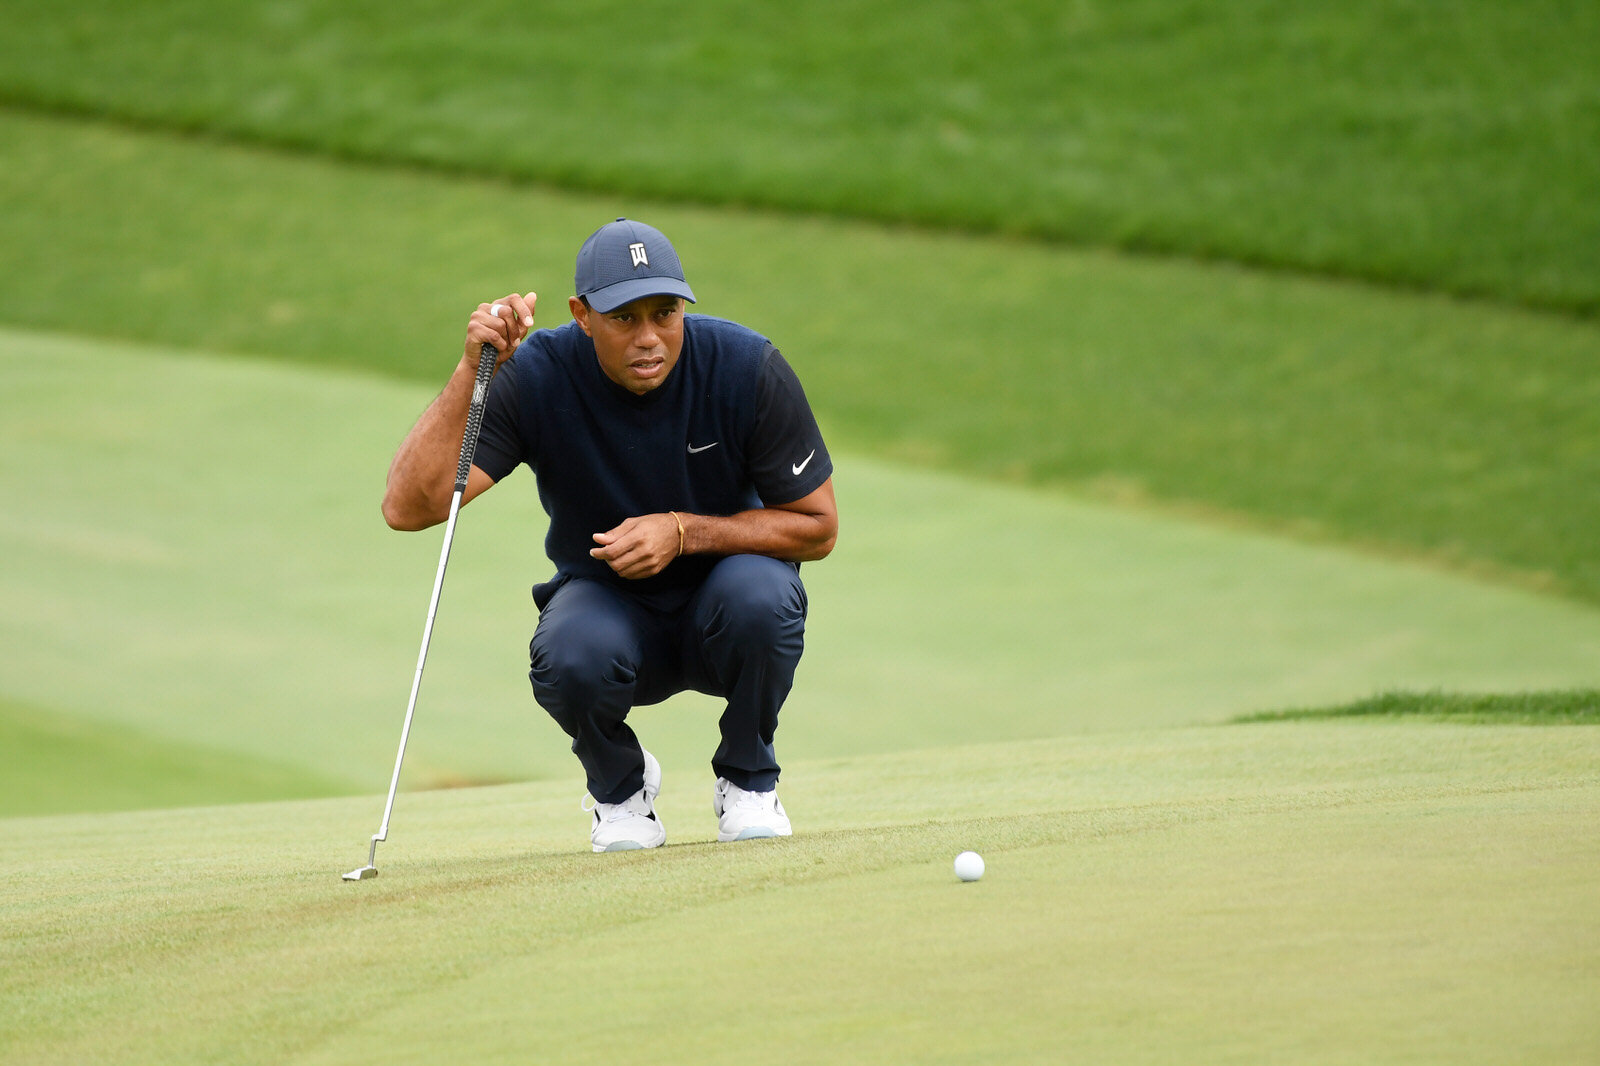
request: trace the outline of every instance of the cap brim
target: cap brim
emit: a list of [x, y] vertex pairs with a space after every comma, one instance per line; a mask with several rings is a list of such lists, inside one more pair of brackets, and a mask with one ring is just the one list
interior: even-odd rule
[[695, 302], [694, 294], [686, 282], [670, 278], [652, 277], [626, 280], [583, 295], [591, 308], [602, 313], [607, 313], [631, 302], [648, 296], [667, 295], [680, 297], [691, 303]]

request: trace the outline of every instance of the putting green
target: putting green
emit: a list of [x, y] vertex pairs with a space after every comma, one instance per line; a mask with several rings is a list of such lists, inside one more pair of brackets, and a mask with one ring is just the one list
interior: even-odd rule
[[[0, 1045], [8, 1063], [187, 1061], [330, 1063], [374, 1051], [397, 1062], [594, 1062], [650, 1047], [652, 1062], [736, 1062], [757, 1054], [797, 1062], [1018, 1061], [1575, 1062], [1596, 1047], [1600, 913], [1592, 889], [1600, 868], [1600, 729], [1344, 721], [1177, 728], [795, 763], [783, 788], [798, 834], [788, 840], [719, 846], [698, 768], [668, 763], [660, 807], [670, 842], [661, 852], [590, 856], [572, 787], [550, 782], [403, 796], [376, 880], [348, 884], [338, 874], [364, 861], [372, 798], [0, 820], [0, 885], [8, 931], [0, 946]], [[990, 868], [978, 884], [957, 883], [948, 864], [963, 847], [983, 852]]]
[[[24, 333], [0, 331], [0, 489], [22, 504], [0, 513], [1, 698], [48, 712], [281, 765], [360, 792], [387, 785], [442, 533], [392, 534], [376, 512], [391, 449], [429, 398], [425, 390], [366, 377]], [[807, 653], [781, 735], [788, 760], [1217, 720], [1239, 712], [1345, 701], [1393, 687], [1499, 691], [1590, 686], [1600, 682], [1600, 609], [1377, 558], [949, 477], [843, 454], [837, 476], [843, 532], [835, 555], [804, 570], [813, 603]], [[525, 680], [526, 643], [537, 620], [526, 589], [548, 573], [533, 480], [523, 472], [465, 511], [458, 531], [404, 779], [408, 786], [577, 776], [563, 736], [530, 699]], [[662, 758], [690, 766], [708, 759], [717, 708], [709, 698], [683, 697], [638, 715], [642, 736]]]

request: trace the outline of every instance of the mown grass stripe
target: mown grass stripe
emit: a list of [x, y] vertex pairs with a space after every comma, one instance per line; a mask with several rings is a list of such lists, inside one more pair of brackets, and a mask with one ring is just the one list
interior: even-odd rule
[[[635, 6], [602, 0], [576, 19], [568, 12], [488, 0], [395, 12], [377, 1], [237, 6], [182, 0], [132, 10], [108, 0], [14, 0], [0, 29], [0, 100], [105, 115], [360, 158], [465, 169], [631, 198], [746, 205], [1080, 241], [1329, 272], [1495, 297], [1593, 315], [1600, 306], [1600, 217], [1591, 194], [1600, 170], [1595, 99], [1599, 31], [1593, 6], [1558, 1], [1457, 4], [1446, 24], [1389, 0], [1353, 0], [1333, 10], [1309, 0], [1186, 6], [1147, 0], [1100, 6], [1012, 0], [977, 7], [954, 0], [815, 0], [790, 9], [708, 0], [629, 40], [625, 63], [596, 62], [592, 25], [627, 22]], [[593, 128], [626, 129], [648, 116], [652, 135], [595, 138]], [[505, 62], [481, 62], [487, 39]]]
[[1600, 689], [1573, 689], [1563, 691], [1484, 694], [1386, 692], [1367, 699], [1325, 708], [1303, 708], [1266, 712], [1236, 717], [1235, 722], [1260, 722], [1373, 717], [1411, 717], [1443, 721], [1538, 725], [1600, 725]]

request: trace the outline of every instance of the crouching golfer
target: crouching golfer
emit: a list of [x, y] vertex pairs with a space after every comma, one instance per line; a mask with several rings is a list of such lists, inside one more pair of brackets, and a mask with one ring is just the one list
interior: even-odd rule
[[464, 504], [525, 463], [533, 472], [550, 523], [545, 548], [556, 574], [532, 590], [540, 616], [530, 647], [530, 678], [536, 699], [571, 738], [594, 802], [590, 840], [595, 852], [657, 847], [666, 837], [653, 805], [662, 771], [626, 722], [631, 709], [691, 689], [727, 699], [712, 765], [719, 841], [790, 835], [790, 822], [778, 797], [774, 733], [802, 651], [807, 602], [797, 564], [826, 557], [835, 543], [837, 520], [830, 458], [798, 379], [771, 341], [734, 322], [684, 312], [694, 297], [673, 247], [661, 231], [621, 218], [590, 235], [577, 254], [571, 323], [533, 332], [536, 294], [511, 294], [472, 313], [461, 360], [448, 383], [402, 442], [390, 470], [382, 510], [394, 529], [422, 529], [446, 520], [482, 342], [494, 343], [499, 352]]

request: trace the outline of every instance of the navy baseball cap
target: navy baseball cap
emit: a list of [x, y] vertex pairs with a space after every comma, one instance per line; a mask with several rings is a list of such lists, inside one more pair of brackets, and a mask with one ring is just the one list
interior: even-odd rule
[[594, 310], [606, 313], [644, 296], [673, 295], [694, 303], [695, 298], [685, 279], [680, 261], [670, 242], [658, 229], [641, 222], [620, 218], [596, 230], [584, 243], [577, 255], [575, 275], [575, 294], [586, 299]]

